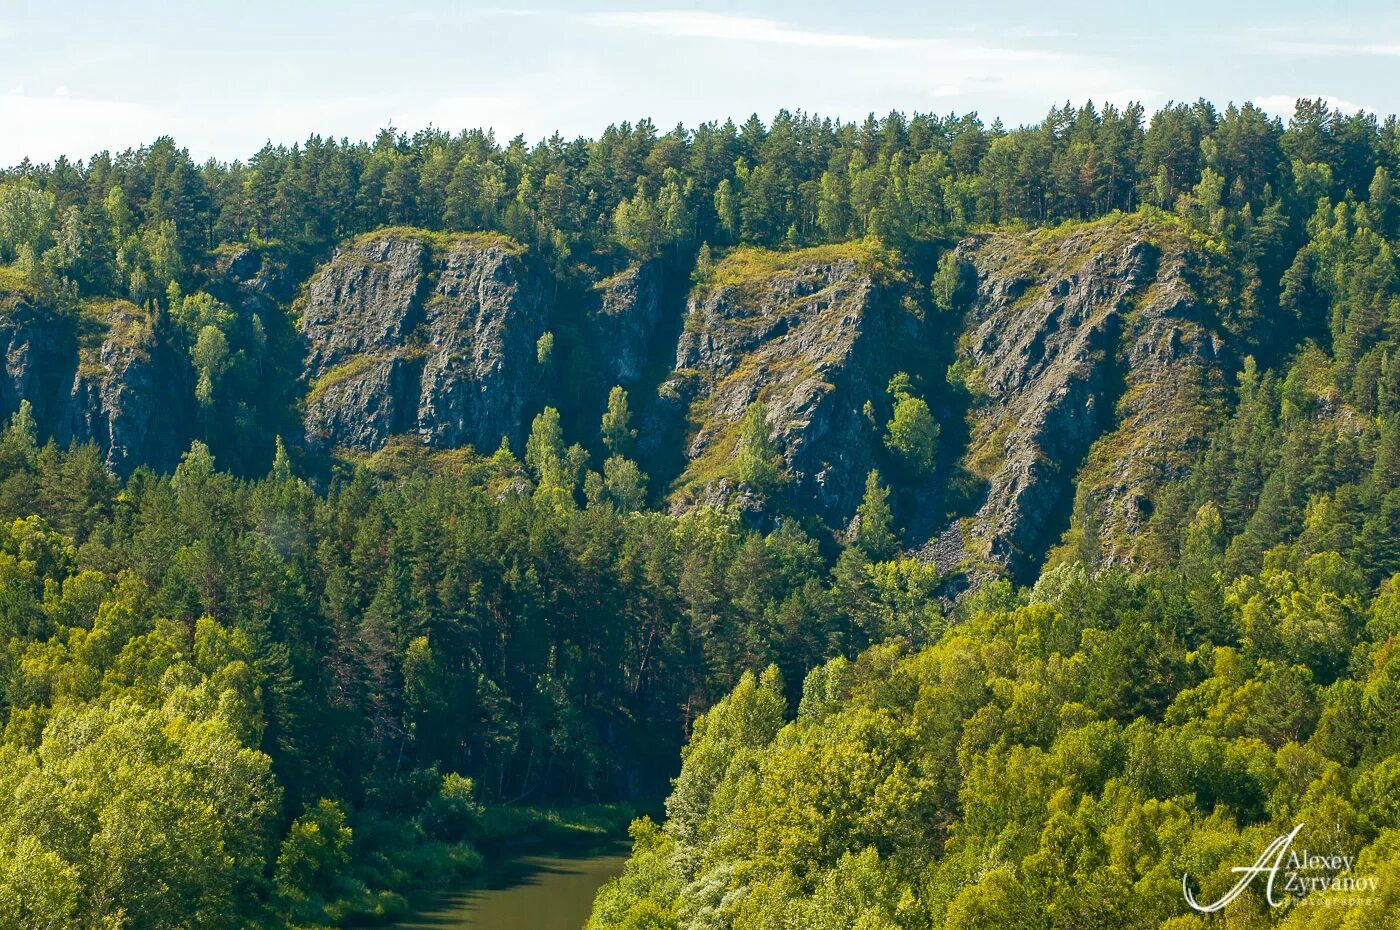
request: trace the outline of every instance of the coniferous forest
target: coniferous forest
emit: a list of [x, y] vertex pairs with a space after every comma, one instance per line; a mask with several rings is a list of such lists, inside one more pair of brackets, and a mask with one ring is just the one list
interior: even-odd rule
[[[589, 927], [598, 930], [1393, 928], [1400, 917], [1400, 120], [1300, 100], [1291, 119], [1201, 100], [1161, 108], [1057, 105], [1036, 125], [901, 112], [852, 124], [800, 113], [663, 130], [645, 119], [574, 140], [386, 129], [368, 143], [320, 137], [200, 165], [175, 141], [0, 171], [0, 928], [321, 928], [398, 919], [424, 890], [467, 879], [524, 837], [605, 832], [634, 817], [626, 871], [599, 892]], [[1315, 883], [1295, 905], [1272, 907], [1260, 880], [1214, 916], [1188, 905], [1220, 900], [1273, 840], [1301, 824], [1298, 848], [1348, 858], [1352, 885]]]

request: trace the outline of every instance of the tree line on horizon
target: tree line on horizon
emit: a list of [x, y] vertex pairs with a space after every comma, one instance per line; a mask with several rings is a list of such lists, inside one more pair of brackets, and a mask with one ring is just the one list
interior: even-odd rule
[[294, 146], [268, 144], [245, 161], [197, 163], [168, 136], [135, 150], [15, 166], [0, 173], [0, 261], [15, 261], [22, 251], [83, 293], [163, 300], [172, 281], [189, 294], [204, 282], [211, 255], [227, 243], [270, 242], [295, 255], [319, 254], [346, 237], [393, 224], [437, 230], [498, 230], [533, 248], [563, 277], [606, 261], [745, 244], [779, 248], [873, 236], [893, 244], [956, 236], [975, 226], [1079, 220], [1145, 206], [1213, 215], [1221, 210], [1240, 236], [1271, 236], [1280, 222], [1297, 234], [1322, 198], [1367, 197], [1372, 184], [1389, 184], [1400, 167], [1400, 122], [1362, 112], [1345, 116], [1320, 100], [1301, 100], [1287, 124], [1249, 103], [1222, 109], [1204, 100], [1169, 104], [1148, 118], [1142, 105], [1053, 107], [1040, 123], [1013, 128], [965, 115], [900, 114], [847, 123], [783, 110], [766, 124], [757, 117], [660, 131], [648, 118], [609, 126], [596, 139], [551, 137], [532, 146], [519, 136], [502, 144], [491, 131], [383, 130], [369, 143], [314, 136]]

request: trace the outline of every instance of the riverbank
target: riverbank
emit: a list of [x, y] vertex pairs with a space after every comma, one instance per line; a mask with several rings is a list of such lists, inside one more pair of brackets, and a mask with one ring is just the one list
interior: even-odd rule
[[391, 930], [581, 930], [591, 911], [593, 900], [600, 886], [623, 871], [629, 847], [624, 839], [612, 839], [593, 847], [579, 847], [567, 853], [525, 855], [496, 861], [462, 888], [439, 892], [411, 917], [392, 925]]
[[594, 804], [560, 808], [544, 808], [509, 806], [487, 808], [481, 819], [476, 845], [488, 857], [526, 853], [565, 853], [626, 837], [628, 825], [648, 809], [628, 804]]
[[375, 856], [386, 860], [376, 872], [375, 887], [393, 889], [361, 895], [357, 900], [344, 902], [334, 923], [342, 927], [398, 925], [412, 915], [428, 914], [455, 906], [452, 896], [478, 890], [503, 890], [521, 883], [523, 874], [558, 874], [565, 880], [573, 871], [563, 863], [626, 853], [627, 825], [646, 809], [626, 804], [594, 804], [559, 808], [507, 806], [480, 809], [470, 832], [470, 841], [455, 844], [427, 843], [398, 850], [396, 854]]

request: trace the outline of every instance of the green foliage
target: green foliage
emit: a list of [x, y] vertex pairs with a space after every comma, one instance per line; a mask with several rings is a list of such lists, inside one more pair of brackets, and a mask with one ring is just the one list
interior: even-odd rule
[[448, 842], [458, 842], [475, 838], [479, 832], [484, 810], [475, 798], [475, 786], [472, 780], [455, 773], [449, 773], [443, 777], [441, 785], [425, 807], [422, 818], [424, 827], [433, 838]]
[[737, 442], [734, 451], [733, 469], [735, 478], [760, 494], [768, 494], [777, 488], [782, 478], [783, 461], [773, 437], [773, 431], [768, 422], [767, 408], [762, 402], [756, 401], [748, 405], [739, 424]]
[[645, 508], [647, 493], [647, 478], [632, 460], [616, 455], [610, 457], [604, 462], [603, 473], [603, 489], [607, 499], [623, 512], [641, 511]]
[[[118, 906], [149, 926], [327, 925], [402, 910], [400, 890], [477, 867], [472, 841], [498, 843], [537, 826], [492, 807], [525, 795], [548, 801], [605, 795], [629, 778], [655, 791], [679, 748], [685, 707], [704, 706], [740, 681], [744, 667], [780, 662], [796, 673], [830, 649], [834, 629], [819, 617], [825, 574], [815, 543], [791, 526], [766, 538], [717, 513], [676, 518], [642, 512], [646, 480], [631, 460], [613, 456], [603, 465], [604, 498], [580, 511], [570, 497], [539, 498], [509, 454], [380, 484], [361, 471], [320, 497], [296, 477], [284, 448], [264, 481], [241, 482], [220, 471], [208, 446], [195, 443], [172, 476], [78, 484], [92, 448], [38, 447], [31, 411], [25, 407], [0, 439], [5, 505], [41, 511], [67, 528], [60, 533], [39, 515], [8, 521], [0, 535], [0, 699], [6, 710], [0, 844], [14, 855], [0, 873], [0, 898], [80, 926]], [[573, 460], [555, 416], [544, 412], [526, 458], [541, 481]], [[761, 680], [767, 701], [784, 701], [775, 672]], [[616, 820], [590, 814], [578, 829], [591, 835]]]
[[213, 405], [213, 384], [229, 367], [229, 351], [227, 339], [221, 330], [213, 326], [205, 326], [200, 331], [192, 352], [192, 360], [199, 375], [199, 386], [197, 390], [197, 398], [205, 408]]
[[[853, 124], [782, 110], [770, 122], [708, 123], [660, 133], [650, 119], [610, 126], [594, 139], [499, 142], [486, 130], [382, 132], [373, 140], [357, 142], [314, 136], [295, 147], [267, 145], [240, 161], [198, 165], [167, 136], [118, 159], [107, 153], [9, 172], [0, 186], [0, 262], [12, 260], [25, 242], [40, 256], [57, 247], [52, 265], [88, 294], [119, 293], [141, 304], [164, 295], [168, 283], [195, 284], [219, 248], [229, 243], [276, 243], [293, 254], [316, 254], [348, 236], [371, 235], [381, 228], [406, 228], [434, 238], [485, 234], [511, 250], [528, 249], [561, 275], [574, 274], [578, 258], [624, 250], [634, 257], [686, 254], [697, 243], [787, 248], [872, 238], [895, 245], [947, 240], [975, 225], [1056, 223], [1133, 210], [1140, 204], [1171, 210], [1221, 236], [1245, 235], [1273, 209], [1290, 212], [1297, 228], [1313, 214], [1320, 197], [1375, 196], [1382, 229], [1392, 232], [1385, 182], [1397, 170], [1384, 126], [1368, 114], [1339, 115], [1320, 101], [1303, 100], [1287, 129], [1251, 104], [1219, 110], [1207, 102], [1166, 105], [1149, 119], [1141, 106], [1055, 106], [1039, 122], [1008, 130], [975, 115], [901, 114]], [[947, 307], [950, 289], [935, 287]]]
[[631, 414], [626, 391], [620, 386], [614, 386], [609, 393], [606, 410], [602, 417], [601, 430], [601, 439], [607, 450], [615, 456], [627, 456], [632, 450], [632, 446], [637, 436], [637, 431], [631, 428]]
[[206, 329], [213, 329], [226, 335], [238, 318], [230, 308], [207, 293], [201, 292], [180, 298], [171, 302], [170, 315], [171, 321], [177, 328], [185, 344], [193, 346]]
[[878, 471], [872, 470], [867, 477], [863, 501], [857, 512], [859, 526], [854, 542], [872, 560], [886, 560], [897, 554], [899, 542], [892, 529], [893, 515], [888, 500], [890, 491], [881, 481]]
[[[660, 132], [647, 120], [610, 127], [593, 140], [498, 143], [488, 132], [383, 134], [371, 143], [323, 139], [200, 167], [168, 137], [123, 155], [27, 166], [0, 176], [0, 304], [74, 325], [90, 373], [98, 347], [174, 346], [200, 407], [194, 446], [174, 474], [109, 475], [98, 447], [49, 444], [51, 405], [23, 403], [0, 439], [0, 910], [18, 926], [246, 927], [384, 920], [406, 906], [399, 890], [479, 865], [471, 846], [573, 820], [499, 805], [520, 799], [549, 804], [657, 790], [691, 729], [664, 826], [638, 821], [627, 871], [600, 894], [592, 927], [1194, 927], [1179, 899], [1183, 871], [1215, 894], [1266, 840], [1297, 821], [1327, 825], [1327, 836], [1395, 886], [1400, 555], [1400, 372], [1394, 127], [1303, 100], [1287, 127], [1252, 106], [1167, 105], [1148, 124], [1141, 107], [1054, 107], [1040, 123], [1010, 130], [972, 116], [893, 115], [854, 126], [800, 114]], [[989, 578], [943, 613], [958, 588], [929, 563], [899, 557], [886, 486], [870, 475], [853, 546], [807, 536], [800, 513], [766, 535], [706, 507], [681, 516], [648, 512], [626, 393], [613, 391], [601, 430], [602, 466], [563, 438], [598, 411], [549, 406], [536, 418], [523, 460], [393, 443], [358, 467], [321, 472], [296, 444], [298, 336], [284, 300], [232, 286], [219, 264], [246, 247], [295, 283], [316, 258], [354, 237], [415, 236], [435, 249], [480, 243], [549, 269], [561, 293], [643, 258], [680, 275], [695, 248], [695, 285], [743, 291], [815, 260], [902, 278], [952, 320], [967, 308], [973, 271], [945, 245], [973, 227], [1036, 225], [1024, 273], [1034, 279], [1054, 243], [1092, 227], [1105, 243], [1145, 222], [1163, 253], [1180, 253], [1229, 339], [1220, 364], [1241, 360], [1232, 395], [1185, 409], [1179, 421], [1131, 424], [1134, 397], [1119, 405], [1127, 439], [1209, 422], [1165, 462], [1139, 456], [1157, 488], [1139, 502], [1134, 572], [1094, 571], [1095, 527], [1076, 516], [1077, 543], [1029, 591]], [[886, 439], [899, 501], [926, 502], [945, 404], [922, 370], [894, 381]], [[761, 403], [725, 434], [718, 474], [770, 495], [783, 480], [783, 458]], [[1393, 926], [1392, 910], [1297, 909], [1281, 925]], [[321, 376], [306, 404], [388, 358], [365, 354]], [[541, 366], [571, 358], [573, 336], [563, 327], [535, 346]], [[947, 381], [975, 400], [989, 374], [956, 362]], [[969, 455], [970, 477], [985, 477], [1008, 422]], [[1227, 918], [1245, 927], [1276, 922], [1252, 903]], [[596, 835], [612, 818], [595, 811], [577, 831]]]
[[[1, 895], [19, 896], [33, 915], [63, 914], [77, 925], [96, 926], [115, 915], [149, 927], [230, 927], [260, 915], [263, 861], [280, 796], [266, 755], [254, 748], [262, 724], [257, 692], [259, 676], [250, 666], [247, 640], [204, 619], [191, 642], [187, 628], [161, 620], [148, 632], [131, 636], [129, 592], [79, 594], [79, 585], [70, 582], [63, 591], [91, 630], [81, 626], [63, 631], [80, 656], [109, 667], [108, 704], [84, 704], [96, 682], [79, 674], [85, 661], [48, 653], [47, 668], [35, 660], [23, 677], [25, 693], [51, 693], [50, 708], [30, 705], [11, 719], [3, 768], [6, 798], [1, 842], [23, 857], [21, 866], [11, 865]], [[33, 720], [37, 711], [48, 724], [23, 738], [16, 727]]]
[[692, 275], [692, 283], [698, 286], [705, 286], [712, 282], [714, 274], [714, 258], [709, 243], [704, 241], [698, 250]]
[[667, 804], [667, 832], [702, 856], [714, 828], [709, 813], [716, 792], [731, 772], [745, 771], [751, 764], [751, 753], [771, 741], [782, 726], [786, 707], [780, 672], [771, 665], [759, 678], [746, 672], [732, 693], [722, 700], [696, 722], [693, 734], [682, 753], [681, 770]]
[[[780, 698], [748, 677], [696, 725], [660, 829], [643, 819], [634, 826], [634, 850], [623, 876], [600, 891], [590, 927], [651, 926], [864, 926], [897, 928], [1042, 926], [1046, 915], [1064, 915], [1065, 926], [1197, 926], [1182, 895], [1182, 873], [1190, 874], [1211, 901], [1239, 880], [1231, 867], [1250, 862], [1270, 840], [1302, 822], [1309, 851], [1333, 842], [1357, 851], [1365, 875], [1389, 876], [1397, 867], [1391, 783], [1394, 726], [1380, 705], [1358, 703], [1348, 694], [1378, 694], [1392, 661], [1351, 663], [1347, 687], [1320, 688], [1285, 636], [1261, 641], [1255, 597], [1200, 588], [1230, 620], [1210, 637], [1183, 631], [1190, 610], [1177, 572], [1062, 572], [1037, 587], [1033, 603], [976, 612], [917, 653], [882, 645], [809, 674], [796, 720], [786, 721]], [[1241, 592], [1276, 591], [1293, 609], [1314, 610], [1327, 598], [1359, 598], [1355, 570], [1329, 553], [1310, 560], [1291, 581], [1277, 568], [1238, 581]], [[1380, 926], [1394, 914], [1390, 903], [1330, 892], [1333, 915], [1357, 926]], [[1389, 655], [1390, 649], [1351, 623], [1336, 631], [1342, 656]], [[1313, 926], [1298, 917], [1330, 908], [1299, 907], [1287, 913], [1283, 926]], [[1262, 914], [1264, 905], [1247, 898], [1245, 911]]]
[[353, 890], [350, 872], [353, 832], [346, 824], [346, 815], [337, 802], [323, 798], [294, 821], [282, 842], [277, 857], [274, 881], [278, 895], [287, 901], [298, 920], [317, 921], [326, 919], [326, 902], [338, 900]]
[[0, 263], [15, 261], [26, 246], [33, 254], [41, 254], [51, 245], [55, 215], [55, 199], [53, 194], [25, 181], [0, 183]]
[[572, 450], [565, 448], [559, 411], [552, 407], [546, 407], [533, 421], [523, 460], [537, 481], [536, 494], [542, 499], [548, 499], [563, 507], [571, 501], [577, 483], [578, 461]]
[[940, 429], [925, 401], [914, 394], [912, 384], [907, 374], [900, 372], [890, 381], [889, 392], [894, 400], [893, 414], [886, 428], [885, 444], [909, 476], [916, 479], [931, 475], [935, 467]]
[[961, 312], [971, 295], [971, 291], [975, 286], [975, 272], [970, 263], [960, 257], [953, 251], [947, 251], [940, 257], [936, 272], [931, 283], [931, 291], [936, 306], [946, 312]]

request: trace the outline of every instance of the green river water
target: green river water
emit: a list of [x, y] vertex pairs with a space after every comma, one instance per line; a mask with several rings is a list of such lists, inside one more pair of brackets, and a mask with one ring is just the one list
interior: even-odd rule
[[572, 930], [581, 930], [588, 917], [596, 890], [607, 880], [621, 873], [628, 847], [625, 841], [575, 855], [520, 856], [495, 866], [468, 887], [442, 895], [433, 905], [410, 920], [394, 925], [395, 930]]

